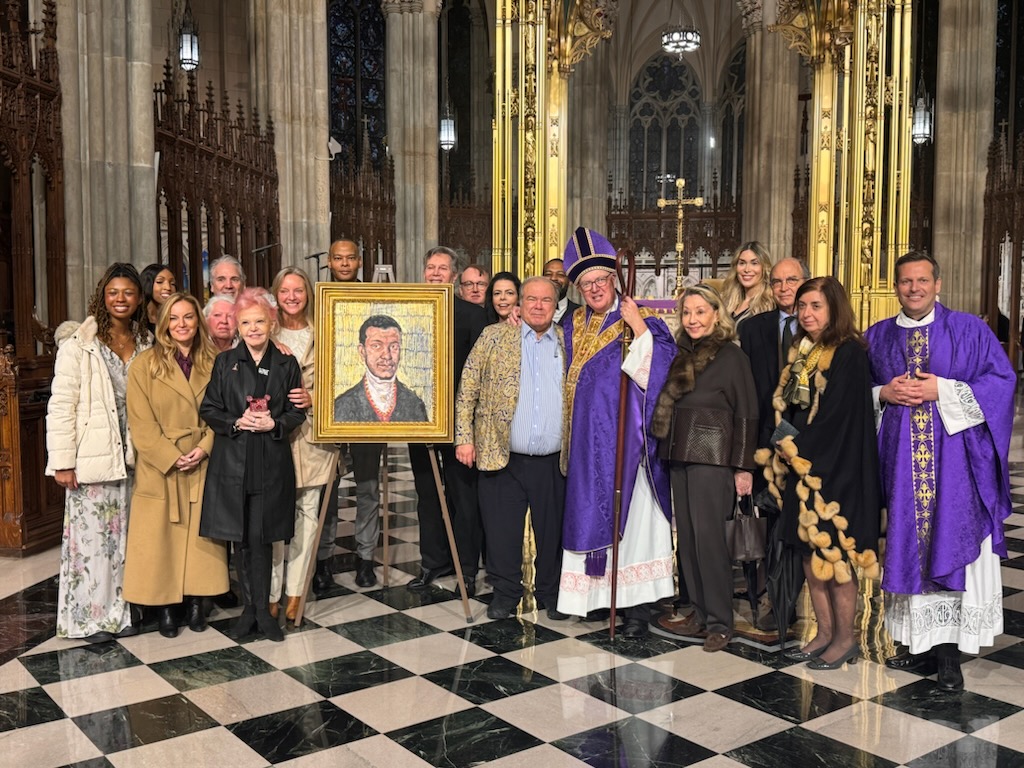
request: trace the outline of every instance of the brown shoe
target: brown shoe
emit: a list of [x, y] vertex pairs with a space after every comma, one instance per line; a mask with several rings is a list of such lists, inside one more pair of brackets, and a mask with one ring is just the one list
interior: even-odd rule
[[727, 634], [719, 632], [712, 632], [706, 637], [703, 650], [707, 652], [717, 652], [722, 650], [727, 646], [731, 639], [731, 634]]
[[288, 596], [286, 605], [285, 614], [286, 620], [294, 623], [296, 618], [301, 597], [296, 597]]
[[677, 620], [673, 620], [675, 617], [663, 619], [661, 623], [662, 627], [675, 634], [688, 637], [698, 636], [706, 630], [698, 618], [696, 612], [692, 612], [684, 618]]
[[276, 602], [270, 602], [269, 605], [269, 613], [272, 618], [277, 619], [279, 615], [280, 607], [280, 603]]

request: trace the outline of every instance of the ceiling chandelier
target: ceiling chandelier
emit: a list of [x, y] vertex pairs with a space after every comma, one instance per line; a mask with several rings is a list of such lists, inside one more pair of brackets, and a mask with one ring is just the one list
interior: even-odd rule
[[663, 32], [661, 38], [663, 51], [671, 55], [676, 55], [681, 58], [684, 53], [691, 53], [697, 51], [701, 45], [701, 33], [694, 23], [684, 23], [680, 14], [680, 22], [676, 24], [669, 24]]

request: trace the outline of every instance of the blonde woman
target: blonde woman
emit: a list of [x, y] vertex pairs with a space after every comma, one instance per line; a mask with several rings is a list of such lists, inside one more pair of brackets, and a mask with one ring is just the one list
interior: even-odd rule
[[141, 354], [128, 373], [128, 420], [137, 451], [136, 476], [126, 556], [124, 596], [133, 603], [158, 607], [159, 633], [171, 639], [178, 634], [178, 605], [185, 602], [185, 622], [195, 633], [207, 629], [201, 597], [219, 595], [228, 590], [225, 544], [199, 536], [201, 505], [213, 435], [198, 413], [212, 372], [215, 353], [199, 303], [192, 295], [175, 292], [163, 303], [157, 317], [154, 347]]
[[737, 325], [748, 317], [770, 311], [776, 307], [769, 284], [769, 277], [773, 265], [771, 257], [765, 246], [755, 240], [740, 245], [734, 253], [729, 271], [723, 281], [721, 292], [725, 307]]
[[338, 448], [333, 445], [322, 445], [311, 442], [312, 420], [312, 392], [314, 384], [314, 346], [313, 287], [306, 273], [300, 269], [289, 267], [281, 270], [274, 279], [271, 292], [278, 304], [278, 323], [273, 335], [274, 341], [290, 349], [299, 363], [302, 374], [302, 387], [290, 391], [289, 398], [293, 405], [306, 413], [306, 419], [290, 436], [292, 457], [296, 474], [295, 519], [295, 533], [286, 547], [282, 541], [275, 544], [270, 601], [270, 614], [277, 617], [283, 580], [286, 600], [285, 616], [290, 622], [295, 620], [310, 560], [316, 548], [316, 537], [320, 505], [331, 468], [337, 460]]

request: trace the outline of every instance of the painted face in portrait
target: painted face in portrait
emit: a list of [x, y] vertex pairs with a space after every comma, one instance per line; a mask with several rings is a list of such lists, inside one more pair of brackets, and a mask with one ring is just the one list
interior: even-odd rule
[[368, 370], [375, 376], [381, 379], [391, 379], [395, 377], [399, 365], [401, 352], [401, 332], [395, 328], [388, 328], [384, 329], [369, 327], [366, 331], [366, 342], [358, 346], [358, 351]]

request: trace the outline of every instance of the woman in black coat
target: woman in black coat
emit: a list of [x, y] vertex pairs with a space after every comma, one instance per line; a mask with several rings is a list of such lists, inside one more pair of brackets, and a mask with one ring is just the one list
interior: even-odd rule
[[200, 533], [204, 537], [235, 542], [235, 563], [242, 591], [244, 609], [233, 631], [237, 638], [251, 631], [255, 623], [270, 640], [283, 641], [281, 628], [268, 612], [273, 542], [291, 539], [294, 525], [295, 481], [289, 434], [305, 420], [305, 414], [291, 403], [287, 393], [302, 386], [300, 369], [294, 357], [283, 355], [269, 340], [276, 318], [276, 310], [264, 289], [246, 289], [237, 299], [234, 308], [241, 344], [217, 356], [200, 413], [215, 435], [204, 496]]

